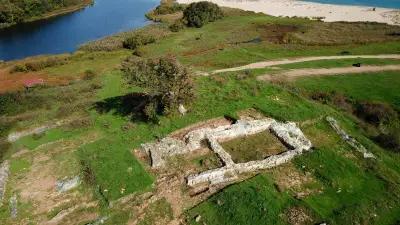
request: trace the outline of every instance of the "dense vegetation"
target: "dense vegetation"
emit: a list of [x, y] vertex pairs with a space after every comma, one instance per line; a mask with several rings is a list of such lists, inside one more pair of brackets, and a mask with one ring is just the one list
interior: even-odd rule
[[173, 58], [168, 57], [166, 58], [143, 60], [127, 59], [123, 65], [123, 70], [130, 84], [136, 85], [144, 88], [149, 98], [149, 99], [144, 108], [145, 115], [152, 120], [156, 120], [157, 116], [160, 112], [166, 114], [172, 113], [176, 111], [179, 104], [184, 104], [191, 100], [193, 96], [192, 83], [188, 70]]
[[81, 4], [88, 1], [84, 0], [0, 0], [0, 25], [5, 24], [12, 24], [21, 22], [29, 19], [33, 17], [38, 17], [44, 14], [60, 8], [72, 6]]
[[210, 2], [202, 1], [204, 2], [199, 2], [191, 3], [183, 12], [183, 17], [185, 21], [186, 21], [188, 26], [193, 27], [201, 27], [209, 22], [213, 22], [223, 17], [223, 14], [221, 10], [218, 5], [215, 4]]

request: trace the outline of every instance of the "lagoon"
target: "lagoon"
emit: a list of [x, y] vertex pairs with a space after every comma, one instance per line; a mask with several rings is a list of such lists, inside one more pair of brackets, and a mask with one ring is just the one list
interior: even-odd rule
[[0, 60], [10, 60], [19, 59], [30, 56], [45, 54], [56, 54], [74, 51], [83, 43], [119, 32], [128, 30], [146, 25], [149, 21], [145, 18], [144, 14], [159, 4], [159, 0], [96, 0], [93, 6], [89, 6], [82, 10], [73, 13], [33, 22], [20, 24], [0, 30]]

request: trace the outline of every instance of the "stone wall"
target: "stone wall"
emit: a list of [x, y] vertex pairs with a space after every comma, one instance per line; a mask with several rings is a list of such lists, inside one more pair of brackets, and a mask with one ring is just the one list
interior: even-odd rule
[[328, 116], [326, 119], [329, 124], [342, 139], [357, 151], [361, 153], [362, 154], [364, 158], [376, 158], [374, 154], [370, 153], [364, 146], [355, 139], [346, 133], [339, 125], [337, 121], [333, 118]]
[[8, 161], [4, 161], [0, 166], [0, 207], [2, 204], [6, 188], [6, 184], [8, 179], [9, 173], [9, 163]]
[[[206, 140], [210, 146], [211, 150], [215, 152], [224, 164], [221, 168], [205, 171], [198, 174], [194, 174], [187, 177], [187, 185], [193, 186], [205, 183], [212, 185], [238, 180], [240, 173], [246, 173], [253, 172], [274, 167], [290, 161], [296, 156], [311, 149], [312, 145], [295, 123], [281, 123], [269, 118], [261, 120], [239, 120], [235, 124], [211, 128], [204, 128], [192, 131], [185, 135], [184, 141], [168, 137], [159, 141], [142, 145], [142, 149], [150, 155], [153, 168], [160, 168], [165, 166], [166, 159], [171, 156], [181, 154], [186, 154], [196, 150], [202, 148], [202, 142]], [[240, 163], [235, 163], [229, 153], [224, 150], [220, 143], [222, 141], [259, 133], [261, 132], [270, 132], [276, 136], [287, 146], [289, 147], [287, 151], [280, 154], [271, 156], [263, 160]]]

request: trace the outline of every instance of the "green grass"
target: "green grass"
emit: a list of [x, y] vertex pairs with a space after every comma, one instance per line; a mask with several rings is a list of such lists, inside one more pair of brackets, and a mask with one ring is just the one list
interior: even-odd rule
[[146, 208], [146, 213], [144, 217], [138, 224], [139, 225], [151, 225], [156, 224], [157, 221], [169, 221], [173, 219], [173, 212], [171, 206], [166, 200], [165, 198], [162, 198], [149, 205], [147, 209]]
[[15, 159], [11, 161], [10, 166], [10, 173], [13, 174], [17, 174], [23, 171], [27, 171], [30, 167], [31, 166], [31, 162], [25, 159]]
[[[208, 71], [215, 69], [231, 67], [250, 63], [265, 60], [289, 57], [335, 55], [339, 55], [345, 51], [350, 52], [350, 54], [379, 54], [400, 53], [400, 43], [395, 41], [391, 38], [381, 37], [382, 33], [367, 32], [366, 30], [374, 30], [373, 25], [364, 27], [365, 35], [368, 40], [362, 44], [355, 42], [352, 37], [348, 40], [343, 40], [332, 43], [325, 43], [325, 40], [319, 40], [320, 36], [314, 34], [314, 38], [321, 43], [299, 43], [295, 42], [286, 44], [279, 44], [268, 41], [268, 33], [270, 29], [266, 26], [273, 24], [298, 26], [301, 30], [313, 32], [318, 30], [322, 23], [307, 20], [298, 18], [294, 19], [273, 17], [260, 14], [246, 13], [242, 13], [242, 15], [229, 15], [223, 19], [206, 25], [200, 29], [190, 28], [185, 29], [177, 33], [172, 34], [154, 44], [150, 45], [144, 47], [147, 56], [152, 56], [156, 57], [167, 54], [174, 55], [185, 64], [198, 69]], [[352, 31], [354, 26], [351, 24], [341, 24], [341, 33], [332, 35], [347, 38]], [[244, 43], [259, 37], [264, 41], [257, 43]], [[385, 42], [372, 40], [378, 36], [386, 40], [392, 40]], [[358, 37], [361, 36], [359, 32]]]
[[123, 139], [118, 139], [118, 137], [107, 138], [82, 146], [79, 150], [78, 154], [80, 159], [88, 163], [94, 174], [96, 185], [98, 185], [100, 193], [107, 201], [114, 200], [131, 193], [143, 191], [149, 188], [153, 181], [153, 178], [146, 172], [142, 166], [134, 157], [130, 152], [129, 146], [125, 144]]
[[282, 152], [286, 151], [286, 147], [272, 134], [268, 132], [262, 132], [257, 134], [251, 135], [245, 137], [239, 138], [222, 143], [223, 148], [231, 155], [234, 162], [238, 163], [242, 163], [257, 160], [262, 160], [269, 156], [278, 154]]
[[[314, 180], [323, 186], [321, 193], [316, 192], [303, 199], [295, 199], [293, 190], [285, 191], [278, 190], [268, 172], [222, 190], [205, 201], [186, 212], [190, 224], [195, 224], [196, 215], [202, 215], [201, 223], [221, 225], [228, 224], [286, 224], [285, 214], [290, 207], [300, 206], [310, 212], [316, 223], [341, 224], [395, 224], [399, 222], [397, 218], [400, 212], [400, 156], [383, 150], [372, 143], [352, 120], [329, 106], [310, 101], [299, 95], [284, 88], [255, 80], [256, 75], [269, 69], [253, 71], [246, 76], [239, 72], [206, 77], [195, 77], [196, 99], [186, 106], [190, 111], [184, 116], [175, 115], [161, 116], [158, 124], [149, 123], [119, 112], [118, 107], [106, 112], [97, 112], [94, 107], [95, 103], [103, 100], [118, 99], [131, 92], [139, 92], [139, 88], [126, 86], [121, 72], [117, 68], [123, 58], [129, 55], [129, 50], [75, 54], [69, 64], [45, 69], [50, 75], [79, 76], [90, 68], [99, 75], [92, 81], [82, 80], [67, 86], [37, 90], [39, 95], [51, 98], [47, 107], [41, 108], [40, 114], [17, 123], [21, 127], [39, 124], [54, 118], [61, 109], [77, 108], [65, 115], [90, 116], [95, 123], [84, 130], [97, 133], [99, 138], [72, 151], [51, 158], [63, 168], [71, 167], [71, 175], [88, 168], [93, 178], [90, 184], [98, 199], [108, 202], [130, 194], [151, 190], [155, 178], [134, 156], [131, 151], [146, 142], [153, 141], [174, 131], [197, 122], [226, 115], [236, 116], [238, 111], [253, 108], [266, 115], [279, 120], [311, 123], [312, 129], [303, 128], [317, 149], [313, 151], [294, 160], [298, 170], [311, 175]], [[267, 27], [260, 29], [260, 25], [269, 25], [275, 23], [286, 25], [297, 25], [306, 30], [321, 24], [303, 19], [276, 18], [259, 14], [241, 12], [234, 16], [230, 15], [223, 19], [199, 29], [189, 28], [178, 33], [174, 33], [143, 48], [145, 57], [157, 57], [167, 54], [175, 55], [180, 61], [194, 69], [210, 70], [240, 65], [257, 61], [287, 57], [302, 56], [338, 55], [343, 51], [348, 51], [352, 54], [363, 54], [400, 53], [400, 41], [355, 43], [349, 40], [348, 32], [341, 33], [344, 37], [337, 43], [327, 45], [319, 38], [320, 44], [301, 44], [297, 43], [277, 44], [265, 40], [259, 43], [243, 43], [268, 33]], [[355, 99], [384, 101], [399, 107], [400, 101], [398, 94], [399, 80], [395, 72], [384, 73], [299, 79], [293, 85], [309, 91], [339, 91]], [[314, 124], [310, 121], [327, 115], [337, 116], [347, 131], [380, 158], [375, 162], [367, 161], [340, 140], [325, 123]], [[76, 139], [84, 134], [81, 129], [69, 130], [58, 128], [46, 132], [43, 136], [25, 137], [15, 143], [15, 147], [34, 149], [43, 144], [63, 139]], [[319, 61], [281, 66], [285, 68], [332, 67], [344, 66], [360, 61], [364, 64], [378, 65], [397, 64], [396, 60], [356, 60]], [[150, 206], [141, 224], [152, 224], [160, 220], [171, 218], [171, 208], [167, 201], [160, 200]], [[121, 224], [133, 217], [132, 212], [114, 210], [110, 224]], [[29, 160], [11, 160], [11, 173], [18, 173], [29, 167]], [[215, 158], [206, 157], [192, 160], [201, 167], [215, 167]], [[0, 211], [0, 218], [8, 218], [8, 209], [4, 206]], [[90, 87], [98, 81], [102, 83], [102, 89], [97, 89]], [[347, 30], [355, 24], [341, 24]], [[382, 32], [373, 31], [382, 39]], [[369, 31], [374, 30], [376, 25], [370, 25]], [[132, 125], [131, 129], [123, 128], [128, 124]]]
[[44, 144], [57, 141], [63, 139], [65, 140], [74, 138], [83, 133], [83, 131], [81, 130], [68, 130], [61, 128], [56, 128], [49, 130], [41, 134], [36, 135], [32, 135], [24, 137], [15, 142], [13, 147], [18, 148], [25, 147], [31, 150], [32, 150]]
[[380, 73], [357, 74], [353, 75], [339, 76], [313, 77], [308, 77], [297, 79], [293, 86], [299, 87], [309, 92], [317, 91], [328, 92], [336, 91], [356, 100], [367, 101], [376, 101], [385, 102], [397, 108], [400, 108], [400, 97], [399, 93], [400, 81], [400, 76], [398, 72], [378, 72]]
[[[207, 200], [201, 203], [186, 213], [190, 224], [194, 225], [198, 224], [221, 225], [229, 225], [233, 224], [240, 225], [256, 225], [277, 224], [286, 224], [283, 217], [280, 216], [281, 212], [294, 203], [294, 200], [286, 193], [279, 193], [273, 184], [273, 181], [266, 175], [259, 175], [251, 179], [224, 189]], [[202, 220], [198, 223], [194, 220], [199, 214]]]
[[328, 60], [321, 60], [306, 62], [299, 63], [295, 63], [277, 66], [284, 69], [289, 69], [310, 68], [326, 68], [347, 67], [351, 67], [353, 64], [360, 63], [363, 65], [383, 66], [384, 65], [393, 65], [400, 64], [400, 60], [392, 59], [365, 59], [361, 58], [357, 59], [350, 59]]

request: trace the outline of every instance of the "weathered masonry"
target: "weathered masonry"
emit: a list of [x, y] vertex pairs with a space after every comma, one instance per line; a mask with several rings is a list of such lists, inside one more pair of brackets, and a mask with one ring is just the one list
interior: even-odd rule
[[[270, 118], [259, 120], [239, 120], [234, 124], [216, 127], [217, 128], [203, 128], [191, 131], [184, 136], [183, 140], [167, 137], [157, 142], [144, 144], [142, 145], [142, 149], [151, 157], [151, 163], [153, 168], [161, 168], [165, 166], [166, 159], [171, 156], [181, 154], [187, 154], [202, 148], [202, 144], [205, 140], [210, 147], [210, 149], [216, 153], [223, 163], [223, 167], [202, 172], [198, 174], [192, 174], [187, 177], [187, 184], [190, 186], [207, 183], [210, 185], [214, 185], [227, 182], [233, 182], [239, 179], [239, 175], [243, 173], [253, 172], [274, 167], [290, 161], [296, 156], [308, 151], [312, 148], [312, 143], [307, 139], [299, 128], [292, 122], [282, 123]], [[249, 135], [260, 133], [261, 132], [270, 132], [278, 138], [287, 148], [285, 152], [275, 155], [270, 156], [262, 160], [252, 161], [244, 163], [235, 163], [232, 159], [231, 155], [220, 145], [221, 142], [232, 139]]]

